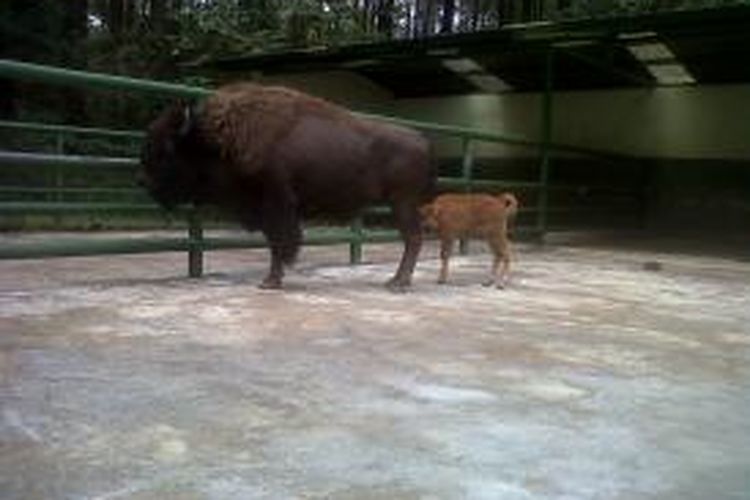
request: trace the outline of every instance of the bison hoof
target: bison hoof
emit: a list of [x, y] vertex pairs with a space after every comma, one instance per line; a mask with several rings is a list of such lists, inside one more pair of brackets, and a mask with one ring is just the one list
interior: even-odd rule
[[392, 292], [406, 292], [410, 287], [410, 281], [408, 280], [398, 278], [394, 277], [386, 282], [385, 286]]
[[488, 287], [493, 286], [497, 289], [504, 289], [505, 287], [505, 283], [501, 281], [489, 280], [482, 283], [483, 286]]
[[282, 288], [282, 284], [280, 280], [276, 279], [272, 279], [266, 278], [257, 286], [261, 289], [273, 290], [277, 290]]

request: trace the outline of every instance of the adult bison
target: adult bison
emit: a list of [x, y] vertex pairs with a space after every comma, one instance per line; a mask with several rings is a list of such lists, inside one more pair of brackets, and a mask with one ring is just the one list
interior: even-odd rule
[[430, 159], [428, 141], [418, 132], [357, 117], [336, 105], [287, 88], [240, 83], [223, 87], [198, 104], [176, 104], [166, 109], [150, 124], [142, 155], [141, 183], [158, 203], [168, 209], [182, 203], [215, 204], [231, 212], [247, 230], [262, 230], [270, 248], [271, 258], [270, 271], [260, 286], [267, 288], [281, 288], [285, 265], [294, 263], [302, 238], [301, 219], [307, 216], [323, 216], [340, 220], [350, 218], [367, 205], [385, 201], [392, 206], [397, 226], [404, 241], [404, 249], [398, 269], [387, 285], [399, 289], [409, 286], [422, 241], [418, 207], [431, 192], [435, 177]]

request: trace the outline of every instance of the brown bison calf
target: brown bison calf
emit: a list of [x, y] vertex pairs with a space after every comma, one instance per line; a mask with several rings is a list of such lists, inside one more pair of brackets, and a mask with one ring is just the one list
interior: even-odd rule
[[261, 287], [281, 288], [284, 268], [295, 260], [302, 240], [301, 219], [310, 216], [349, 221], [363, 206], [384, 201], [392, 206], [404, 244], [400, 265], [389, 285], [398, 289], [409, 285], [422, 240], [418, 208], [431, 193], [435, 176], [426, 139], [415, 131], [360, 118], [333, 104], [287, 88], [241, 83], [223, 87], [198, 104], [177, 104], [167, 109], [150, 125], [142, 154], [141, 183], [160, 204], [169, 209], [181, 203], [214, 204], [227, 209], [249, 230], [261, 230], [269, 243], [271, 258], [270, 270]]
[[516, 197], [508, 192], [496, 196], [485, 194], [444, 194], [439, 196], [431, 203], [420, 208], [424, 226], [437, 232], [441, 245], [440, 255], [442, 263], [438, 283], [446, 283], [449, 263], [455, 240], [460, 238], [486, 239], [494, 255], [491, 276], [485, 285], [495, 285], [502, 289], [508, 276], [511, 257], [510, 243], [508, 237], [508, 221], [517, 213], [518, 205]]

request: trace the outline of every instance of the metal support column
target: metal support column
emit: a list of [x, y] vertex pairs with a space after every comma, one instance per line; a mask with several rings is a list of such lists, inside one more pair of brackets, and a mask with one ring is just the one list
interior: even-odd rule
[[[62, 203], [63, 199], [62, 191], [63, 187], [63, 166], [59, 164], [54, 165], [54, 180], [53, 182], [55, 191], [53, 197], [54, 201], [58, 203]], [[56, 133], [55, 142], [56, 153], [61, 156], [65, 154], [65, 137], [63, 132]], [[54, 217], [54, 222], [55, 226], [58, 230], [62, 229], [62, 216], [57, 212]]]
[[198, 278], [202, 276], [203, 272], [203, 249], [204, 245], [203, 230], [199, 211], [197, 207], [193, 206], [189, 209], [188, 216], [188, 237], [189, 241], [188, 246], [188, 269], [189, 277], [194, 278]]
[[350, 252], [350, 264], [357, 264], [361, 263], [362, 259], [363, 224], [363, 216], [359, 214], [352, 222], [350, 227], [351, 237], [349, 248]]
[[540, 150], [540, 170], [538, 200], [538, 210], [537, 227], [539, 239], [543, 243], [548, 226], [548, 211], [549, 207], [548, 192], [550, 163], [550, 148], [552, 136], [553, 79], [553, 48], [549, 47], [546, 52], [545, 65], [545, 83], [542, 104], [542, 124]]

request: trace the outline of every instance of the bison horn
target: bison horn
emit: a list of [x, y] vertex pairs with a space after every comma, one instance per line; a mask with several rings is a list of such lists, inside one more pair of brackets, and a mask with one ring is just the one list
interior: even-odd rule
[[181, 125], [178, 131], [178, 137], [182, 138], [188, 135], [193, 126], [194, 115], [193, 108], [192, 104], [186, 104], [183, 108], [183, 120]]

